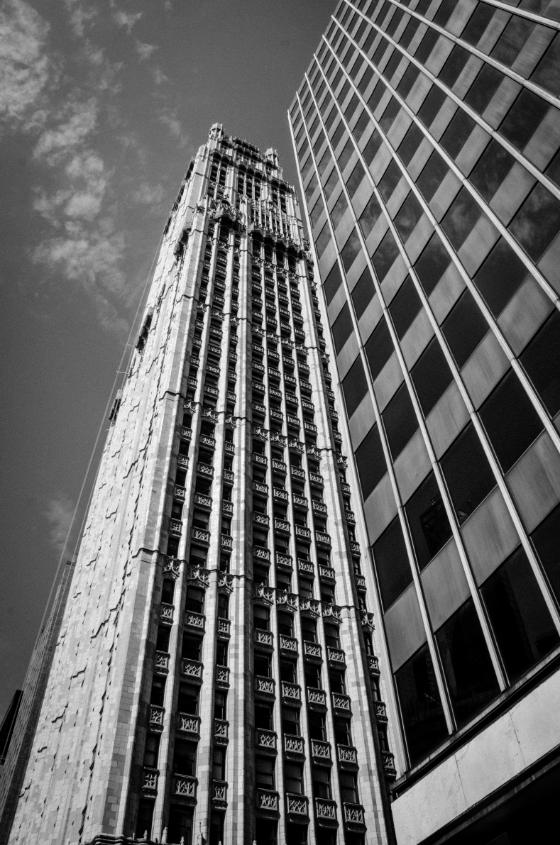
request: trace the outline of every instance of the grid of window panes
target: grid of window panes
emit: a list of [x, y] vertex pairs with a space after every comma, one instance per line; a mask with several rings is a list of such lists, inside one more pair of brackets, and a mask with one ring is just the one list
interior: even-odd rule
[[364, 0], [354, 3], [340, 2], [289, 113], [293, 139], [319, 269], [369, 531], [409, 764], [414, 765], [559, 647], [560, 569], [554, 539], [560, 537], [560, 317], [558, 310], [560, 279], [560, 5], [549, 1], [497, 4], [489, 0]]

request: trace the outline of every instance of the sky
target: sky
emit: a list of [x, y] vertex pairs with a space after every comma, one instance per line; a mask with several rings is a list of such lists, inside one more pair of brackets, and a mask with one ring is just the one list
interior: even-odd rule
[[0, 0], [0, 164], [3, 189], [0, 207], [0, 314], [3, 348], [0, 357], [2, 470], [1, 474], [0, 719], [23, 678], [99, 430], [103, 443], [108, 404], [122, 356], [127, 360], [127, 337], [159, 245], [161, 234], [191, 156], [206, 139], [211, 123], [222, 122], [226, 133], [242, 137], [263, 149], [276, 146], [288, 182], [297, 182], [286, 112], [336, 4], [331, 0], [47, 0]]

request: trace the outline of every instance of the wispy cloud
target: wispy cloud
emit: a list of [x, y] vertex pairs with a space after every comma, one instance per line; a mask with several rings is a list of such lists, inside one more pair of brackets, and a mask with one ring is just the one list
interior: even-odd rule
[[83, 37], [85, 33], [97, 16], [97, 10], [90, 5], [86, 7], [83, 0], [65, 0], [65, 5], [68, 11], [70, 24], [74, 34], [79, 37]]
[[127, 12], [120, 10], [115, 10], [113, 13], [113, 19], [117, 26], [125, 30], [129, 34], [131, 34], [133, 28], [143, 16], [142, 12], [135, 13]]
[[162, 124], [167, 127], [172, 137], [180, 142], [181, 146], [186, 146], [188, 143], [188, 136], [177, 113], [177, 110], [169, 106], [165, 106], [161, 108], [159, 115], [159, 119]]
[[148, 183], [142, 183], [132, 192], [131, 199], [137, 204], [151, 206], [160, 204], [165, 195], [164, 187], [160, 184], [152, 185]]
[[74, 510], [74, 504], [68, 496], [61, 494], [50, 501], [46, 503], [45, 513], [45, 517], [49, 526], [49, 531], [48, 535], [50, 543], [58, 553], [62, 553], [71, 524]]
[[152, 44], [146, 43], [136, 40], [135, 43], [135, 49], [141, 61], [145, 61], [150, 58], [153, 54], [158, 48], [158, 46]]
[[95, 99], [91, 98], [84, 102], [72, 102], [64, 110], [62, 118], [58, 123], [42, 132], [34, 149], [34, 158], [44, 160], [50, 165], [57, 164], [86, 139], [95, 127], [97, 122], [98, 109]]
[[45, 46], [48, 36], [49, 26], [39, 13], [23, 0], [6, 0], [0, 12], [0, 118], [11, 124], [32, 119], [32, 112], [38, 107], [40, 99], [52, 75], [52, 66], [45, 52]]

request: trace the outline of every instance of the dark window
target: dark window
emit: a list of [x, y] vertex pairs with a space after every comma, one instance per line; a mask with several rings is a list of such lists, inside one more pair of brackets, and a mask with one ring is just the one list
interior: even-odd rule
[[547, 409], [552, 416], [560, 410], [560, 315], [556, 309], [543, 326], [533, 338], [520, 356], [521, 363], [527, 372]]
[[448, 153], [452, 158], [456, 158], [470, 135], [475, 125], [473, 119], [465, 112], [459, 108], [455, 113], [443, 135], [440, 141], [441, 145]]
[[446, 163], [439, 153], [434, 150], [431, 154], [417, 179], [417, 185], [424, 198], [429, 202], [432, 198], [440, 186], [443, 180], [449, 171], [449, 169]]
[[420, 72], [414, 64], [410, 63], [397, 86], [397, 92], [405, 99], [411, 89]]
[[364, 438], [355, 451], [356, 463], [361, 485], [364, 502], [386, 473], [386, 464], [377, 425], [376, 423]]
[[466, 289], [442, 324], [442, 329], [457, 364], [460, 368], [466, 362], [476, 347], [488, 332], [488, 325], [470, 292]]
[[378, 185], [378, 190], [385, 202], [389, 200], [401, 178], [401, 172], [399, 167], [395, 161], [392, 161], [386, 169]]
[[474, 277], [474, 281], [478, 289], [483, 296], [494, 316], [498, 316], [520, 286], [527, 274], [526, 268], [504, 239], [500, 238]]
[[489, 463], [473, 425], [469, 423], [462, 433], [458, 436], [441, 459], [441, 465], [459, 523], [462, 523], [487, 495], [496, 483]]
[[443, 245], [438, 235], [434, 233], [416, 262], [414, 268], [424, 291], [427, 296], [433, 291], [440, 279], [447, 269], [451, 261], [449, 254]]
[[511, 65], [519, 55], [521, 49], [525, 44], [534, 29], [535, 25], [532, 21], [513, 15], [500, 35], [495, 45], [490, 54], [491, 56], [507, 66]]
[[400, 238], [403, 243], [408, 239], [422, 215], [422, 207], [412, 192], [409, 192], [394, 219], [395, 226]]
[[558, 32], [534, 71], [530, 76], [531, 81], [543, 87], [556, 95], [558, 94], [558, 69], [560, 66], [560, 38]]
[[351, 156], [354, 149], [353, 145], [351, 141], [347, 141], [337, 158], [338, 164], [341, 172], [343, 171]]
[[514, 372], [510, 370], [482, 405], [479, 413], [503, 470], [507, 472], [536, 437], [542, 429], [542, 423]]
[[511, 681], [514, 681], [550, 652], [558, 643], [558, 636], [524, 551], [520, 547], [484, 584], [481, 590], [504, 664]]
[[380, 118], [379, 119], [379, 123], [383, 131], [387, 133], [400, 110], [400, 103], [395, 97], [391, 97]]
[[548, 111], [549, 106], [542, 98], [530, 91], [523, 89], [507, 113], [500, 127], [500, 131], [513, 145], [522, 151]]
[[370, 119], [368, 114], [365, 108], [361, 113], [354, 127], [353, 133], [356, 140], [359, 141], [367, 127], [370, 125]]
[[411, 568], [399, 519], [395, 518], [372, 547], [383, 607], [386, 611], [396, 599], [412, 581]]
[[404, 165], [408, 165], [417, 150], [424, 137], [423, 133], [415, 123], [413, 123], [408, 130], [396, 151]]
[[332, 209], [331, 214], [332, 222], [334, 227], [336, 227], [343, 217], [345, 212], [348, 208], [348, 204], [345, 195], [343, 191], [341, 191]]
[[377, 221], [381, 213], [381, 209], [377, 200], [373, 194], [364, 209], [359, 219], [360, 227], [365, 239], [367, 238], [370, 232]]
[[434, 475], [431, 471], [426, 479], [412, 496], [406, 505], [405, 509], [414, 543], [417, 558], [420, 568], [424, 568], [431, 559], [444, 545], [451, 535], [451, 530], [437, 483]]
[[399, 254], [399, 250], [396, 242], [391, 232], [387, 231], [384, 237], [372, 257], [372, 262], [377, 276], [380, 281], [384, 279]]
[[382, 97], [385, 92], [385, 85], [382, 80], [378, 80], [369, 97], [367, 104], [372, 114], [375, 110], [375, 109]]
[[400, 38], [400, 44], [406, 48], [409, 44], [419, 25], [419, 21], [415, 18], [411, 18], [405, 28]]
[[362, 76], [360, 80], [357, 84], [358, 89], [363, 96], [366, 90], [369, 85], [375, 74], [372, 68], [368, 65], [367, 65]]
[[537, 183], [518, 211], [508, 227], [530, 256], [535, 262], [539, 259], [560, 228], [560, 201], [546, 188], [541, 183]]
[[332, 329], [333, 340], [337, 353], [339, 353], [350, 335], [352, 330], [352, 322], [348, 303], [345, 303], [339, 314], [333, 324]]
[[462, 187], [443, 219], [441, 224], [444, 231], [455, 249], [459, 250], [462, 245], [475, 226], [482, 213], [481, 209], [467, 189]]
[[332, 133], [331, 142], [334, 151], [343, 134], [345, 130], [344, 124], [341, 120], [335, 128]]
[[499, 143], [495, 140], [491, 140], [480, 157], [470, 176], [470, 179], [479, 192], [489, 202], [503, 182], [515, 162], [513, 156]]
[[418, 428], [418, 423], [406, 384], [402, 384], [386, 407], [382, 414], [384, 424], [393, 460], [397, 458]]
[[395, 673], [395, 678], [410, 761], [413, 765], [434, 750], [447, 736], [446, 725], [432, 664], [427, 645], [425, 645]]
[[331, 239], [330, 229], [327, 222], [318, 236], [315, 241], [317, 253], [320, 258], [329, 244]]
[[377, 130], [374, 130], [370, 138], [367, 142], [363, 150], [363, 157], [368, 167], [372, 162], [382, 142], [382, 138]]
[[355, 93], [351, 98], [349, 102], [344, 111], [347, 120], [350, 120], [354, 113], [359, 103], [359, 99]]
[[353, 229], [341, 252], [341, 257], [343, 265], [346, 271], [348, 271], [352, 265], [359, 252], [361, 247], [359, 237], [355, 229]]
[[366, 267], [357, 283], [351, 292], [351, 295], [355, 310], [356, 316], [359, 319], [375, 295], [375, 290], [373, 280], [369, 268]]
[[346, 184], [348, 195], [352, 198], [360, 185], [365, 173], [362, 163], [358, 161], [351, 173]]
[[504, 78], [502, 73], [485, 62], [471, 85], [465, 97], [465, 102], [480, 114], [482, 114]]
[[335, 262], [324, 283], [323, 288], [328, 305], [331, 301], [342, 283], [342, 278], [339, 267], [338, 262]]
[[446, 98], [445, 92], [440, 88], [435, 85], [433, 85], [424, 100], [418, 112], [418, 116], [423, 123], [428, 127], [429, 127], [439, 111]]
[[410, 277], [408, 275], [389, 305], [389, 310], [399, 339], [403, 339], [402, 338], [410, 326], [421, 309], [421, 300]]
[[342, 386], [348, 417], [350, 418], [362, 400], [367, 391], [367, 384], [363, 367], [360, 357], [358, 357], [342, 381]]
[[421, 62], [424, 62], [430, 54], [439, 36], [439, 32], [429, 27], [421, 40], [414, 54], [414, 57]]
[[447, 86], [452, 87], [462, 71], [470, 55], [469, 52], [459, 45], [455, 45], [444, 64], [438, 76], [439, 79], [444, 82]]
[[483, 4], [479, 4], [475, 9], [462, 33], [462, 38], [469, 43], [476, 46], [487, 27], [496, 10]]
[[484, 707], [499, 691], [497, 680], [472, 600], [467, 600], [435, 634], [457, 723], [459, 727], [470, 719]]
[[433, 338], [428, 345], [411, 371], [411, 375], [423, 413], [426, 417], [453, 380], [451, 371], [442, 351], [437, 338]]
[[552, 590], [558, 603], [560, 603], [560, 505], [558, 505], [540, 524], [532, 533], [531, 538], [543, 568], [548, 578]]
[[369, 365], [372, 381], [377, 377], [389, 359], [393, 351], [393, 344], [385, 319], [381, 319], [372, 333], [365, 345], [364, 348]]

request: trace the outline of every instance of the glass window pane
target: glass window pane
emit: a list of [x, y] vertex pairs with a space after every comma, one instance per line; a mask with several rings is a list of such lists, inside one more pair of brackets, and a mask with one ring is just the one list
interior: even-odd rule
[[389, 359], [393, 351], [393, 345], [387, 325], [383, 318], [377, 325], [364, 347], [367, 359], [369, 364], [372, 381], [377, 377]]
[[358, 357], [342, 381], [342, 388], [349, 419], [367, 392], [367, 384], [363, 367], [360, 357]]
[[403, 383], [383, 412], [382, 416], [393, 460], [397, 458], [418, 428], [418, 423], [407, 387]]
[[441, 460], [442, 469], [459, 523], [463, 522], [467, 517], [480, 503], [495, 485], [496, 481], [473, 425], [469, 423], [465, 429], [448, 449]]
[[468, 600], [436, 633], [436, 639], [448, 685], [449, 692], [458, 726], [464, 724], [485, 706], [500, 691], [472, 600]]
[[483, 315], [469, 291], [465, 290], [451, 311], [442, 324], [442, 329], [457, 364], [460, 368], [466, 362], [474, 350], [490, 329]]
[[360, 250], [361, 246], [358, 235], [355, 229], [352, 231], [341, 252], [341, 257], [343, 265], [346, 271], [348, 271], [352, 265]]
[[518, 149], [523, 150], [547, 112], [549, 107], [545, 101], [533, 92], [523, 89], [507, 113], [500, 127], [500, 132]]
[[410, 277], [408, 275], [389, 305], [389, 309], [398, 338], [402, 339], [408, 329], [421, 309], [421, 301], [419, 296]]
[[400, 705], [403, 724], [410, 759], [412, 766], [433, 750], [448, 736], [443, 711], [437, 687], [434, 671], [427, 645], [425, 645], [406, 663], [394, 674]]
[[452, 381], [452, 373], [439, 344], [437, 338], [433, 338], [411, 371], [411, 375], [423, 413], [427, 416]]
[[515, 373], [510, 370], [482, 405], [479, 413], [492, 445], [504, 472], [508, 471], [536, 437], [542, 429], [542, 423]]
[[385, 474], [387, 469], [377, 425], [376, 423], [371, 429], [355, 451], [356, 462], [363, 496], [364, 502], [370, 494], [381, 480]]
[[391, 232], [388, 230], [383, 239], [372, 257], [372, 263], [378, 278], [381, 282], [384, 279], [399, 254], [399, 250], [396, 242]]
[[521, 355], [520, 360], [550, 414], [554, 416], [560, 409], [560, 314], [555, 310], [544, 325], [530, 342]]
[[443, 546], [451, 535], [451, 530], [437, 483], [432, 471], [423, 483], [411, 497], [405, 507], [406, 514], [414, 544], [416, 555], [420, 568], [424, 568], [431, 559]]
[[538, 260], [560, 229], [560, 201], [546, 188], [541, 183], [537, 183], [513, 219], [508, 227], [534, 261]]
[[326, 279], [323, 285], [323, 288], [327, 304], [329, 304], [338, 290], [343, 281], [339, 267], [338, 262], [335, 262]]
[[560, 604], [560, 504], [540, 523], [530, 536], [556, 599]]
[[412, 581], [411, 567], [406, 550], [403, 533], [397, 516], [372, 547], [383, 607], [386, 611], [396, 599]]
[[333, 340], [337, 353], [339, 353], [350, 335], [352, 330], [352, 322], [348, 303], [345, 303], [339, 314], [333, 324], [332, 329]]
[[474, 281], [478, 289], [483, 296], [494, 316], [498, 316], [510, 300], [523, 281], [527, 276], [528, 272], [524, 265], [504, 239], [500, 238], [474, 277]]
[[369, 268], [366, 267], [356, 285], [352, 290], [351, 294], [354, 305], [356, 316], [359, 319], [371, 301], [375, 294], [374, 283]]
[[442, 276], [447, 269], [451, 261], [451, 257], [443, 245], [438, 235], [434, 233], [427, 244], [414, 266], [415, 270], [423, 289], [427, 296], [433, 291]]
[[481, 590], [504, 664], [511, 681], [515, 681], [554, 648], [558, 643], [558, 636], [524, 551], [520, 548], [486, 581]]

